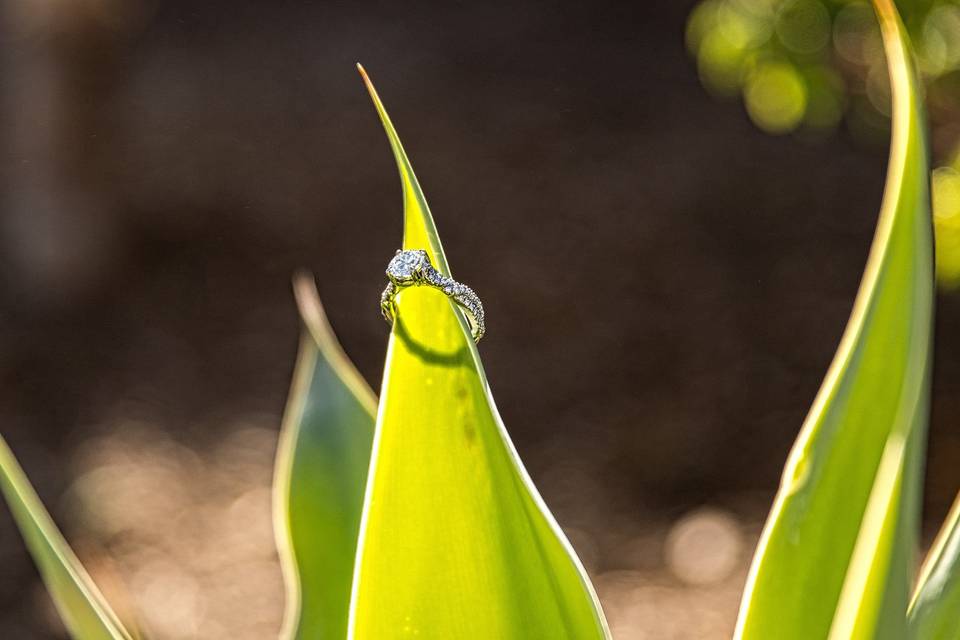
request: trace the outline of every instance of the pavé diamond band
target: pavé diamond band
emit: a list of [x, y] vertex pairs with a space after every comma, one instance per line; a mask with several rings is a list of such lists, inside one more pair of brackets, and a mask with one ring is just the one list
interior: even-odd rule
[[442, 274], [434, 268], [425, 250], [398, 250], [387, 266], [386, 274], [390, 281], [381, 295], [381, 310], [386, 321], [392, 325], [394, 318], [394, 298], [401, 289], [410, 286], [430, 286], [443, 292], [466, 311], [471, 324], [471, 329], [474, 340], [478, 342], [485, 332], [484, 313], [483, 306], [479, 298], [472, 289]]

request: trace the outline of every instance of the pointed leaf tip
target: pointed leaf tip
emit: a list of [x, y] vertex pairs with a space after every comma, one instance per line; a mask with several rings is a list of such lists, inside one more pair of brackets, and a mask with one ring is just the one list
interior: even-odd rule
[[366, 70], [359, 61], [356, 65], [358, 71], [366, 87], [379, 111], [382, 107], [379, 97], [370, 77]]
[[[524, 469], [499, 416], [466, 321], [447, 297], [426, 287], [398, 294], [400, 309], [387, 354], [356, 561], [348, 638], [362, 640], [418, 636], [433, 638], [463, 637], [523, 640], [531, 637], [529, 620], [536, 620], [536, 636], [553, 640], [609, 640], [608, 629], [586, 573]], [[389, 140], [401, 177], [404, 209], [403, 248], [427, 250], [436, 269], [450, 275], [430, 209], [397, 134], [368, 77], [361, 71]]]
[[298, 310], [305, 326], [319, 346], [323, 348], [335, 344], [339, 349], [339, 344], [334, 334], [321, 301], [313, 275], [305, 271], [298, 271], [293, 277], [293, 290]]
[[[373, 83], [361, 66], [360, 71], [383, 127], [387, 135], [400, 175], [404, 201], [404, 233], [402, 247], [409, 249], [426, 249], [435, 267], [442, 273], [449, 276], [451, 273], [431, 214], [421, 188], [398, 135]], [[468, 327], [464, 319], [464, 327]], [[465, 329], [469, 336], [469, 328]]]
[[275, 484], [274, 525], [288, 597], [281, 639], [285, 640], [346, 637], [346, 632], [356, 544], [371, 449], [377, 400], [340, 345], [327, 318], [312, 275], [302, 271], [295, 275], [293, 286], [304, 329], [278, 447]]

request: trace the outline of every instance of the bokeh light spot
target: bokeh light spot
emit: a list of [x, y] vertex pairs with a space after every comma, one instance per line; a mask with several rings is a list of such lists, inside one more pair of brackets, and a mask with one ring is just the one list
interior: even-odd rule
[[874, 109], [879, 113], [888, 117], [891, 115], [891, 95], [888, 71], [882, 60], [870, 68], [866, 78], [866, 95]]
[[923, 23], [922, 36], [919, 40], [918, 56], [921, 67], [926, 74], [937, 76], [955, 69], [960, 63], [960, 7], [954, 4], [941, 3], [930, 11]]
[[829, 12], [819, 0], [793, 0], [782, 6], [777, 15], [776, 24], [776, 33], [783, 45], [794, 52], [802, 54], [813, 54], [823, 49], [829, 43], [831, 25]]
[[849, 63], [864, 66], [869, 65], [873, 60], [870, 55], [878, 52], [881, 45], [875, 16], [872, 8], [865, 2], [856, 1], [850, 3], [839, 11], [834, 19], [833, 39], [835, 48], [841, 57]]
[[727, 578], [737, 566], [743, 543], [738, 523], [732, 515], [717, 509], [708, 508], [695, 511], [686, 515], [675, 524], [668, 535], [665, 546], [666, 562], [672, 573], [687, 584], [706, 585], [718, 583]]
[[807, 104], [807, 91], [805, 82], [795, 67], [786, 62], [762, 63], [751, 73], [744, 91], [747, 111], [755, 124], [762, 129], [770, 133], [786, 133], [796, 128], [803, 118]]
[[717, 25], [730, 41], [744, 49], [757, 47], [769, 40], [773, 30], [772, 19], [773, 13], [768, 3], [742, 0], [731, 0], [720, 5], [717, 16]]
[[701, 80], [707, 88], [721, 95], [734, 95], [739, 92], [745, 59], [745, 53], [742, 48], [728, 40], [722, 31], [714, 30], [705, 36], [698, 53], [698, 68]]
[[937, 272], [941, 285], [950, 288], [957, 288], [960, 284], [960, 173], [952, 167], [939, 167], [932, 174], [932, 201], [934, 218]]
[[706, 0], [694, 8], [687, 21], [685, 39], [689, 52], [696, 56], [706, 35], [716, 27], [718, 19], [717, 13], [721, 4], [720, 0]]
[[845, 108], [845, 88], [841, 78], [831, 69], [827, 67], [817, 67], [805, 70], [805, 76], [807, 91], [807, 105], [803, 123], [811, 129], [820, 130], [827, 130], [835, 128], [842, 118]]

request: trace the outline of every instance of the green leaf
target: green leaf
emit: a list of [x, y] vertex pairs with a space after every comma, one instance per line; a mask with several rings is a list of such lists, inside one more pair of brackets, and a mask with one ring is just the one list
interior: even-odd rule
[[925, 561], [909, 612], [908, 620], [911, 638], [926, 640], [960, 640], [960, 496], [954, 504]]
[[[397, 318], [388, 346], [351, 606], [351, 638], [358, 640], [388, 640], [392, 638], [506, 640], [516, 639], [585, 640], [608, 637], [605, 622], [586, 574], [523, 468], [497, 412], [465, 318], [442, 293], [427, 287], [406, 288], [397, 297]], [[404, 249], [425, 249], [436, 267], [449, 276], [450, 272], [429, 210], [407, 157], [378, 96], [364, 73], [367, 85], [385, 128], [400, 170], [405, 204]]]
[[344, 639], [347, 635], [349, 605], [364, 492], [371, 451], [377, 399], [342, 350], [328, 322], [311, 277], [300, 275], [295, 280], [295, 293], [304, 327], [294, 378], [283, 425], [277, 459], [275, 486], [275, 527], [287, 591], [287, 607], [282, 638], [323, 639]]
[[128, 640], [132, 637], [112, 610], [57, 528], [4, 439], [0, 435], [0, 488], [67, 630], [76, 640]]
[[892, 136], [887, 181], [874, 242], [850, 319], [836, 355], [789, 458], [747, 582], [736, 637], [761, 640], [881, 638], [906, 638], [906, 616], [920, 508], [922, 461], [928, 417], [933, 297], [933, 266], [927, 154], [922, 108], [910, 45], [891, 0], [876, 0], [892, 87], [893, 105]]

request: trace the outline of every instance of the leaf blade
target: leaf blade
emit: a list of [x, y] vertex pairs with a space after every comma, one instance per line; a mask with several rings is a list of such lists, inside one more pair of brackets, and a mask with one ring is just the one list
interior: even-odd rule
[[784, 477], [749, 575], [736, 633], [736, 638], [905, 638], [905, 615], [919, 513], [920, 487], [928, 408], [933, 298], [932, 245], [925, 135], [918, 87], [908, 41], [890, 0], [876, 0], [893, 90], [893, 130], [886, 186], [877, 231], [851, 317], [836, 355], [785, 468]]
[[281, 432], [274, 482], [274, 526], [288, 595], [281, 638], [346, 638], [354, 560], [373, 433], [377, 399], [341, 348], [322, 308], [312, 277], [300, 273], [295, 279], [294, 290], [304, 327], [291, 390]]
[[960, 554], [960, 496], [958, 496], [932, 546], [924, 563], [910, 607], [908, 618], [910, 638], [945, 640], [960, 640]]
[[[360, 640], [415, 636], [422, 639], [461, 637], [506, 639], [535, 637], [585, 640], [608, 637], [605, 622], [584, 570], [527, 476], [498, 414], [465, 318], [442, 293], [423, 287], [403, 290], [397, 297], [398, 313], [388, 347], [351, 608], [351, 637]], [[404, 195], [404, 249], [426, 249], [438, 271], [450, 273], [431, 214], [398, 137], [370, 81], [364, 76], [399, 165]]]
[[131, 640], [132, 636], [125, 628], [71, 549], [42, 503], [3, 437], [0, 435], [0, 488], [58, 612], [71, 636], [79, 640]]

